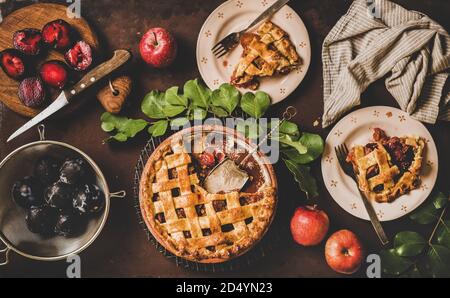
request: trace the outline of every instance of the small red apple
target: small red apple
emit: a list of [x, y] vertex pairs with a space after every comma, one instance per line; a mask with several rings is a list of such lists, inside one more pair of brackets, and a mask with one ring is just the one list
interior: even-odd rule
[[340, 230], [332, 235], [328, 240], [325, 247], [325, 255], [328, 265], [335, 271], [344, 274], [352, 274], [359, 270], [360, 267], [363, 260], [364, 254], [363, 246], [357, 236], [352, 232], [348, 230]]
[[139, 48], [142, 59], [148, 64], [156, 68], [163, 68], [168, 66], [173, 63], [176, 57], [177, 53], [177, 45], [176, 41], [170, 32], [162, 28], [151, 28], [148, 32], [144, 34], [140, 42]]
[[324, 211], [318, 210], [316, 206], [306, 206], [297, 208], [291, 221], [290, 227], [293, 238], [298, 244], [305, 246], [314, 246], [320, 243], [325, 237], [328, 231], [329, 227], [329, 219], [327, 215]]

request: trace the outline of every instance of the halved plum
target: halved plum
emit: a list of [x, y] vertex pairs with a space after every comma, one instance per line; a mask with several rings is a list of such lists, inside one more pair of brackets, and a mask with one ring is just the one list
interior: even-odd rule
[[42, 44], [42, 38], [41, 31], [33, 28], [28, 28], [15, 32], [13, 36], [13, 43], [15, 48], [21, 52], [27, 55], [36, 56], [41, 52]]
[[65, 21], [61, 19], [59, 19], [48, 23], [43, 27], [42, 31], [42, 35], [44, 43], [54, 49], [62, 51], [68, 49], [73, 44], [74, 40], [74, 32], [70, 24]]
[[87, 69], [91, 66], [93, 59], [93, 54], [92, 49], [90, 45], [84, 41], [78, 41], [70, 50], [69, 49], [65, 55], [66, 62], [74, 69], [78, 71], [83, 71]]
[[11, 78], [15, 80], [19, 80], [23, 79], [26, 75], [28, 70], [27, 62], [23, 54], [19, 51], [15, 49], [6, 49], [0, 53], [0, 64], [4, 72]]

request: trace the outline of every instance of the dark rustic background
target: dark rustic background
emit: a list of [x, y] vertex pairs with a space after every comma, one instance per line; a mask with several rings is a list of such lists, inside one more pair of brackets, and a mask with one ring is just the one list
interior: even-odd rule
[[[113, 191], [125, 189], [129, 195], [125, 200], [113, 200], [109, 220], [102, 233], [92, 246], [81, 254], [83, 277], [308, 277], [339, 277], [325, 263], [323, 245], [313, 248], [303, 248], [293, 243], [288, 231], [288, 223], [295, 208], [304, 202], [304, 195], [300, 193], [293, 179], [284, 167], [277, 167], [280, 189], [276, 226], [282, 231], [280, 243], [263, 260], [233, 272], [223, 273], [199, 273], [177, 267], [175, 263], [161, 255], [148, 241], [138, 222], [134, 207], [132, 192], [134, 169], [139, 154], [149, 137], [144, 133], [127, 144], [102, 145], [102, 140], [108, 136], [100, 128], [101, 107], [92, 94], [87, 94], [89, 102], [69, 119], [46, 121], [47, 137], [69, 143], [83, 150], [95, 160], [104, 171]], [[174, 85], [181, 85], [188, 79], [199, 77], [195, 57], [195, 47], [198, 33], [205, 19], [223, 0], [125, 0], [121, 1], [103, 0], [81, 0], [82, 16], [88, 20], [99, 36], [103, 47], [102, 57], [108, 57], [115, 48], [131, 48], [135, 57], [129, 70], [135, 81], [134, 93], [126, 115], [141, 116], [138, 106], [144, 95], [152, 89], [165, 89]], [[279, 115], [287, 105], [295, 105], [300, 112], [295, 120], [305, 130], [316, 132], [326, 138], [328, 131], [313, 126], [313, 122], [322, 115], [322, 72], [320, 55], [322, 42], [328, 32], [350, 5], [351, 0], [292, 0], [290, 4], [302, 17], [310, 33], [313, 53], [312, 64], [304, 82], [287, 100], [272, 108], [273, 115]], [[166, 70], [156, 70], [145, 66], [138, 57], [138, 42], [147, 29], [155, 26], [162, 26], [174, 33], [180, 45], [180, 52], [174, 65]], [[378, 240], [370, 224], [349, 215], [338, 206], [326, 191], [321, 178], [320, 163], [313, 165], [313, 171], [319, 182], [321, 196], [314, 201], [330, 215], [331, 231], [343, 228], [351, 229], [360, 236], [369, 253], [376, 253], [380, 249]], [[63, 262], [49, 263], [30, 261], [12, 253], [10, 265], [0, 268], [0, 276], [9, 277], [37, 276], [64, 276], [67, 264]], [[27, 120], [0, 106], [0, 159], [19, 146], [36, 140], [38, 136], [34, 130], [28, 132], [9, 144], [5, 144], [7, 137]], [[433, 126], [428, 125], [438, 147], [440, 160], [439, 188], [448, 191], [450, 132], [449, 123], [440, 123]], [[450, 31], [450, 2], [446, 0], [395, 0], [401, 5], [427, 14]], [[398, 106], [385, 89], [382, 81], [370, 87], [363, 97], [364, 106], [377, 105]], [[384, 224], [390, 237], [405, 229], [419, 229], [407, 218]], [[3, 17], [17, 8], [40, 1], [7, 1], [0, 5]], [[364, 276], [364, 268], [355, 276]], [[428, 228], [422, 228], [423, 233], [430, 232]], [[67, 1], [52, 1], [63, 3]]]

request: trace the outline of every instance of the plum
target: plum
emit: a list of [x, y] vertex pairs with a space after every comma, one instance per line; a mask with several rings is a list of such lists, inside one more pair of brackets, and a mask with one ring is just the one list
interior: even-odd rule
[[73, 206], [81, 215], [99, 213], [105, 206], [105, 198], [104, 194], [97, 185], [87, 184], [80, 188], [77, 193], [73, 201]]
[[14, 202], [21, 207], [27, 209], [33, 206], [39, 206], [44, 203], [43, 192], [43, 188], [39, 181], [32, 177], [26, 177], [14, 183], [12, 190], [12, 194]]

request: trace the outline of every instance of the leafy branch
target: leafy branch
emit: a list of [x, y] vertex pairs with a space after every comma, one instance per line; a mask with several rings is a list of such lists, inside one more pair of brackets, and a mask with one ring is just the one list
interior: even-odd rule
[[410, 218], [415, 222], [422, 225], [427, 225], [435, 223], [433, 230], [427, 239], [418, 233], [410, 231], [405, 231], [397, 234], [394, 239], [394, 248], [387, 250], [382, 250], [380, 254], [382, 261], [383, 272], [389, 276], [406, 277], [450, 277], [450, 220], [445, 220], [445, 215], [448, 207], [449, 197], [442, 193], [438, 193], [433, 197], [431, 202], [412, 214]]
[[[106, 141], [114, 140], [120, 142], [125, 142], [147, 128], [148, 133], [153, 137], [159, 137], [165, 135], [170, 127], [177, 129], [187, 124], [192, 120], [204, 120], [209, 114], [219, 118], [232, 117], [235, 111], [239, 108], [251, 118], [247, 119], [237, 119], [237, 130], [250, 139], [256, 139], [268, 130], [258, 120], [265, 115], [271, 103], [269, 95], [261, 90], [255, 93], [249, 92], [243, 95], [233, 86], [227, 83], [214, 90], [210, 89], [196, 79], [185, 82], [182, 92], [179, 87], [175, 86], [168, 89], [164, 92], [152, 91], [145, 96], [141, 104], [141, 111], [149, 118], [155, 120], [151, 122], [143, 119], [135, 119], [104, 113], [101, 118], [101, 126], [104, 131], [112, 134]], [[300, 132], [298, 125], [292, 122], [284, 121], [280, 127], [278, 135], [270, 137], [274, 140], [279, 141], [284, 162], [294, 176], [295, 180], [299, 183], [300, 189], [306, 193], [308, 197], [313, 197], [318, 195], [316, 180], [310, 175], [310, 169], [306, 165], [320, 157], [324, 149], [324, 140], [318, 135]]]

